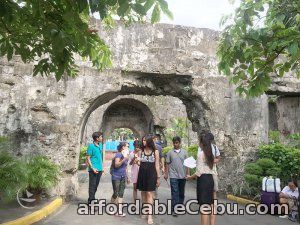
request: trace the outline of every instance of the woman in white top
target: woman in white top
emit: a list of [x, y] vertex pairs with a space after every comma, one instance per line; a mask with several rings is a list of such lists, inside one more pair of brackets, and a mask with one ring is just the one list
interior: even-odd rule
[[[207, 225], [210, 220], [210, 225], [214, 225], [216, 217], [213, 212], [214, 208], [214, 203], [213, 205], [214, 197], [213, 195], [214, 191], [214, 184], [213, 175], [217, 174], [214, 168], [214, 156], [212, 153], [211, 140], [208, 134], [206, 133], [200, 136], [199, 142], [199, 146], [202, 150], [197, 158], [197, 162], [196, 173], [191, 176], [187, 176], [187, 181], [192, 179], [197, 178], [197, 199], [200, 206], [200, 210], [202, 205], [210, 206], [211, 212], [210, 214], [204, 214], [200, 211], [200, 215], [201, 225]], [[204, 208], [207, 209], [207, 207]]]

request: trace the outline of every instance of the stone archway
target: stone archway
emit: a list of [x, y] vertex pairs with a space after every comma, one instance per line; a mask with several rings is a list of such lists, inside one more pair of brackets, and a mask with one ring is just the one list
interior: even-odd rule
[[[268, 104], [266, 96], [254, 99], [243, 99], [235, 94], [234, 87], [229, 85], [227, 78], [218, 74], [216, 59], [216, 42], [219, 33], [206, 29], [199, 29], [159, 24], [154, 26], [149, 24], [138, 24], [126, 29], [121, 25], [111, 30], [107, 31], [100, 27], [100, 21], [96, 26], [100, 34], [104, 36], [113, 53], [113, 68], [100, 72], [91, 67], [91, 62], [83, 62], [79, 59], [79, 76], [75, 78], [64, 78], [62, 82], [57, 82], [51, 77], [32, 77], [32, 64], [22, 64], [18, 58], [12, 63], [0, 58], [0, 67], [1, 109], [0, 134], [18, 135], [16, 139], [20, 146], [13, 152], [18, 155], [37, 154], [44, 154], [60, 166], [62, 173], [56, 194], [73, 196], [76, 192], [78, 184], [77, 173], [80, 146], [87, 121], [92, 112], [99, 107], [108, 103], [119, 96], [127, 95], [172, 96], [181, 100], [185, 106], [188, 117], [192, 124], [194, 131], [199, 133], [202, 129], [209, 129], [215, 134], [216, 140], [221, 147], [224, 159], [220, 169], [220, 186], [226, 188], [240, 180], [245, 162], [254, 158], [257, 147], [261, 142], [267, 140], [268, 128]], [[299, 94], [299, 89], [296, 85], [289, 87], [288, 92]], [[282, 93], [281, 82], [271, 90]]]
[[140, 139], [144, 134], [153, 132], [154, 128], [153, 127], [153, 116], [149, 108], [143, 103], [134, 99], [125, 98], [117, 101], [111, 104], [104, 113], [100, 131], [101, 129], [104, 133], [104, 137], [108, 137], [114, 129], [122, 127], [126, 127], [130, 129], [135, 132]]

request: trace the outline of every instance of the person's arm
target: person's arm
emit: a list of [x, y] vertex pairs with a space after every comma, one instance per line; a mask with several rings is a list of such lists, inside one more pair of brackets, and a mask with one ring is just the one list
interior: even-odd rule
[[128, 161], [128, 156], [125, 157], [125, 156], [121, 159], [120, 157], [116, 157], [115, 160], [115, 167], [117, 167], [117, 168], [121, 166], [127, 159]]
[[290, 197], [286, 194], [288, 187], [287, 186], [283, 188], [279, 195], [280, 198], [288, 198]]
[[288, 198], [288, 196], [282, 192], [280, 192], [279, 197], [282, 198]]
[[139, 167], [141, 163], [140, 160], [142, 154], [140, 150], [137, 154], [138, 157], [136, 159], [136, 163]]
[[160, 185], [160, 164], [159, 166], [160, 162], [160, 159], [158, 150], [156, 150], [155, 153], [155, 164], [157, 175], [157, 184], [156, 184], [158, 188]]
[[166, 155], [165, 164], [165, 168], [164, 179], [167, 180], [169, 175], [169, 165], [171, 162], [170, 156], [170, 152], [169, 151]]
[[163, 174], [164, 174], [166, 169], [165, 168], [165, 158], [163, 156], [160, 158], [161, 168]]
[[190, 168], [187, 167], [186, 172], [186, 176], [189, 176], [190, 174]]
[[130, 160], [129, 165], [133, 165], [134, 162], [136, 158], [134, 153], [133, 152], [133, 156], [130, 156]]
[[126, 166], [126, 174], [127, 184], [131, 183], [130, 182], [129, 174], [128, 170], [128, 166]]
[[167, 180], [168, 179], [169, 171], [169, 166], [166, 162], [165, 167], [164, 179]]
[[214, 163], [217, 164], [220, 162], [221, 157], [219, 156], [218, 156], [214, 158]]
[[196, 178], [197, 176], [195, 172], [194, 174], [190, 176], [191, 175], [187, 175], [186, 180], [192, 180]]
[[[186, 176], [189, 176], [190, 174], [190, 168], [186, 167]], [[187, 159], [189, 156], [187, 151], [186, 150], [186, 155], [185, 159]]]
[[98, 170], [94, 168], [93, 167], [92, 163], [90, 157], [91, 159], [92, 151], [92, 150], [90, 146], [89, 146], [86, 153], [86, 160], [89, 168], [90, 166], [91, 170], [95, 173], [98, 173]]

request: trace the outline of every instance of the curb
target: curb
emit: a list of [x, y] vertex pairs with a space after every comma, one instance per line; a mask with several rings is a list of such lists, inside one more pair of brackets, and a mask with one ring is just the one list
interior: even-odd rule
[[261, 203], [254, 201], [246, 199], [232, 195], [228, 195], [226, 196], [228, 200], [231, 200], [241, 204], [247, 205], [245, 204], [255, 204], [257, 205]]
[[62, 198], [58, 198], [54, 200], [49, 204], [41, 209], [34, 212], [26, 216], [7, 222], [0, 224], [1, 225], [27, 225], [32, 224], [41, 220], [49, 215], [59, 208], [62, 204]]

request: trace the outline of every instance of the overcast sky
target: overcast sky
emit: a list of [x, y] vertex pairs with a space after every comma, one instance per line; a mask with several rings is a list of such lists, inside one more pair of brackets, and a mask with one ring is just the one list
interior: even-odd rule
[[174, 20], [173, 21], [164, 16], [161, 20], [162, 23], [168, 23], [201, 28], [210, 28], [216, 30], [220, 30], [219, 25], [220, 20], [222, 16], [232, 13], [240, 1], [236, 0], [234, 4], [231, 4], [232, 0], [172, 0], [167, 0], [168, 4], [169, 4], [169, 8], [172, 12], [174, 16]]

